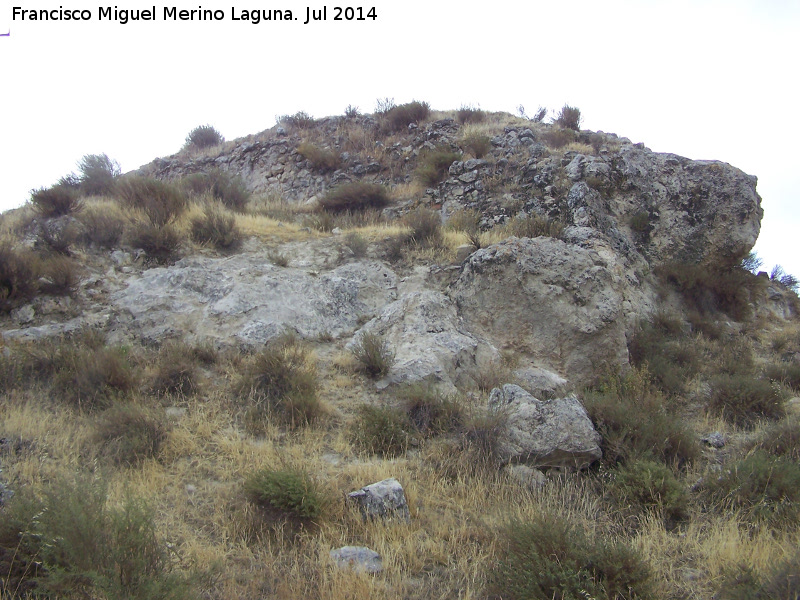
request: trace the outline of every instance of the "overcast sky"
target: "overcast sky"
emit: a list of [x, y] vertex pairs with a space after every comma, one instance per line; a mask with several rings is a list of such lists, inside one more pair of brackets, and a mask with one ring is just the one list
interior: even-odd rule
[[[765, 215], [756, 249], [769, 269], [776, 263], [800, 277], [798, 192], [800, 188], [797, 60], [800, 54], [800, 0], [610, 0], [454, 2], [392, 1], [350, 6], [374, 7], [378, 18], [359, 22], [333, 21], [335, 4], [328, 4], [328, 21], [304, 24], [307, 5], [316, 10], [326, 5], [283, 0], [246, 4], [215, 2], [187, 4], [118, 1], [118, 9], [155, 8], [156, 20], [126, 23], [97, 19], [101, 0], [42, 2], [0, 0], [0, 35], [0, 70], [2, 97], [0, 210], [26, 203], [30, 189], [47, 186], [74, 169], [83, 154], [107, 153], [127, 171], [179, 149], [191, 128], [211, 123], [230, 140], [273, 127], [276, 115], [305, 111], [316, 117], [343, 113], [348, 104], [372, 113], [377, 98], [392, 97], [399, 103], [419, 98], [437, 109], [455, 109], [465, 104], [512, 112], [522, 103], [531, 114], [539, 105], [556, 108], [567, 102], [582, 109], [584, 128], [617, 133], [656, 151], [724, 161], [758, 177]], [[10, 21], [14, 4], [26, 8], [89, 10], [91, 21]], [[253, 23], [232, 20], [231, 12], [266, 7], [293, 11], [298, 20]], [[222, 9], [224, 21], [164, 21], [164, 7]]]

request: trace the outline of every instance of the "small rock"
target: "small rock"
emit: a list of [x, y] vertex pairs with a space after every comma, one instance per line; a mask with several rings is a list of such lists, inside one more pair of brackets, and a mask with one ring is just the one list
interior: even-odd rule
[[475, 250], [474, 246], [470, 244], [465, 244], [459, 246], [456, 250], [456, 262], [461, 263], [465, 261]]
[[714, 448], [719, 449], [726, 445], [726, 440], [722, 433], [718, 432], [714, 432], [700, 439], [702, 442]]
[[543, 472], [523, 464], [510, 464], [505, 467], [506, 473], [513, 479], [522, 485], [532, 490], [536, 490], [546, 485], [547, 480]]
[[348, 501], [358, 506], [364, 519], [385, 518], [397, 517], [405, 521], [410, 521], [410, 514], [402, 486], [394, 477], [364, 487], [360, 490], [348, 494]]
[[165, 412], [168, 417], [181, 418], [186, 414], [186, 408], [180, 407], [170, 406], [165, 409]]
[[346, 546], [330, 551], [330, 556], [339, 568], [370, 573], [378, 573], [382, 571], [382, 561], [378, 553], [366, 547], [360, 546]]

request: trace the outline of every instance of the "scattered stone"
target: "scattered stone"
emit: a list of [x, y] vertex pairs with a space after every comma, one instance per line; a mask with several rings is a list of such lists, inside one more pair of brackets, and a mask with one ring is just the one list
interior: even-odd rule
[[580, 401], [574, 396], [541, 402], [517, 385], [507, 384], [500, 388], [493, 389], [489, 398], [489, 407], [494, 412], [501, 412], [506, 418], [505, 430], [500, 441], [500, 455], [504, 462], [526, 463], [531, 466], [585, 469], [601, 457], [600, 438]]
[[360, 546], [347, 546], [331, 550], [329, 555], [339, 568], [356, 571], [361, 571], [369, 573], [377, 573], [381, 572], [383, 568], [381, 559], [378, 553], [366, 547]]
[[357, 505], [364, 519], [389, 518], [396, 518], [406, 521], [410, 521], [410, 513], [402, 486], [394, 477], [364, 487], [360, 490], [350, 493], [347, 498], [352, 504]]
[[723, 448], [726, 444], [726, 438], [722, 433], [718, 432], [714, 432], [702, 438], [701, 437], [701, 441], [711, 447], [718, 449]]

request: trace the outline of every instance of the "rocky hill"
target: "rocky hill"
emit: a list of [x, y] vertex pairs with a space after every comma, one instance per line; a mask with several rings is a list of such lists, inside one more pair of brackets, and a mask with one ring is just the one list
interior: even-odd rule
[[[723, 489], [724, 469], [759, 450], [773, 473], [800, 448], [795, 412], [800, 353], [799, 304], [790, 279], [754, 273], [753, 249], [763, 213], [755, 178], [728, 164], [657, 153], [618, 135], [580, 130], [564, 116], [552, 124], [474, 110], [433, 114], [420, 102], [375, 114], [312, 119], [299, 112], [254, 137], [205, 145], [190, 139], [180, 152], [121, 176], [107, 157], [84, 157], [82, 173], [33, 194], [31, 205], [1, 217], [0, 292], [2, 425], [5, 498], [14, 490], [31, 506], [54, 499], [52, 485], [87, 487], [86, 477], [101, 477], [111, 489], [107, 505], [119, 506], [128, 488], [160, 505], [154, 531], [178, 556], [136, 575], [158, 587], [168, 571], [203, 574], [195, 584], [206, 597], [348, 597], [357, 590], [372, 597], [552, 597], [540, 573], [510, 589], [491, 572], [518, 572], [507, 523], [533, 523], [526, 543], [535, 544], [537, 509], [560, 521], [573, 513], [587, 547], [603, 547], [602, 526], [621, 544], [648, 557], [615, 589], [610, 567], [559, 575], [602, 597], [727, 597], [742, 576], [736, 563], [753, 545], [738, 534], [741, 520], [773, 540], [760, 558], [744, 561], [755, 587], [766, 590], [797, 556], [797, 494], [787, 490], [736, 504], [735, 484]], [[351, 496], [365, 520], [333, 501], [312, 515], [270, 497], [255, 473], [306, 473], [329, 499], [381, 479]], [[18, 574], [6, 558], [28, 531], [21, 501], [6, 502], [15, 520], [3, 530], [3, 592], [58, 589], [55, 558], [27, 557], [42, 572]], [[130, 454], [131, 408], [162, 436]], [[101, 573], [89, 586], [104, 597], [143, 592], [132, 579], [109, 583]], [[363, 570], [328, 570], [346, 562], [347, 547], [364, 545], [378, 550], [377, 558], [362, 549]], [[709, 551], [700, 524], [739, 549], [726, 557]], [[777, 426], [795, 439], [784, 453], [766, 447]], [[492, 508], [471, 492], [494, 487], [501, 497]], [[84, 573], [77, 557], [61, 558], [67, 573]], [[669, 548], [681, 546], [695, 558], [670, 558]], [[247, 567], [245, 555], [270, 563]], [[786, 466], [786, 482], [800, 475]], [[47, 431], [60, 426], [70, 439]]]

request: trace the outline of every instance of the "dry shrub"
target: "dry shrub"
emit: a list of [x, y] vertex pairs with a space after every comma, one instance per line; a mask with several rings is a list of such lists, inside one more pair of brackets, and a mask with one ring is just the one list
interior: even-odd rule
[[214, 198], [218, 200], [229, 209], [238, 212], [244, 212], [246, 208], [251, 195], [242, 179], [237, 175], [232, 175], [220, 170], [215, 170], [210, 175], [212, 183], [211, 186], [211, 192]]
[[391, 107], [382, 114], [382, 125], [384, 130], [388, 132], [400, 132], [406, 130], [411, 123], [418, 123], [426, 119], [430, 112], [430, 105], [426, 102], [412, 101], [412, 102]]
[[354, 257], [359, 258], [366, 256], [369, 245], [368, 240], [356, 232], [350, 232], [345, 235], [344, 242], [347, 247], [352, 251]]
[[58, 360], [58, 368], [53, 379], [53, 390], [61, 399], [81, 409], [90, 409], [106, 407], [115, 399], [125, 395], [135, 388], [136, 380], [124, 349], [102, 347], [98, 348], [88, 347], [72, 342], [64, 342]]
[[482, 247], [481, 240], [481, 223], [482, 217], [480, 212], [474, 209], [460, 209], [452, 214], [447, 221], [447, 227], [455, 231], [461, 231], [466, 235], [470, 244], [477, 250]]
[[477, 159], [481, 159], [487, 154], [488, 154], [492, 147], [490, 138], [488, 136], [476, 133], [471, 133], [461, 139], [461, 144], [463, 148]]
[[249, 421], [249, 428], [255, 433], [265, 421], [274, 420], [291, 427], [306, 425], [314, 422], [323, 414], [324, 410], [317, 393], [318, 386], [316, 372], [307, 348], [293, 337], [283, 336], [270, 342], [263, 350], [248, 361], [236, 388], [237, 394], [252, 403], [245, 418]]
[[158, 353], [154, 371], [150, 385], [150, 390], [157, 395], [165, 394], [192, 395], [197, 392], [199, 384], [199, 373], [193, 349], [182, 342], [172, 341], [163, 344]]
[[613, 471], [608, 488], [617, 505], [628, 511], [636, 513], [644, 510], [655, 509], [661, 512], [670, 521], [685, 519], [688, 515], [689, 495], [686, 486], [677, 479], [671, 469], [662, 463], [640, 458], [631, 461]]
[[125, 231], [126, 221], [114, 206], [88, 206], [78, 217], [82, 225], [81, 240], [84, 244], [109, 249], [117, 247]]
[[629, 345], [631, 361], [634, 366], [646, 369], [660, 389], [666, 394], [675, 395], [683, 393], [687, 382], [697, 373], [700, 366], [699, 355], [695, 342], [684, 332], [682, 322], [676, 317], [663, 313], [657, 313], [651, 323], [643, 323], [636, 329]]
[[581, 118], [581, 113], [579, 109], [565, 104], [560, 110], [555, 122], [558, 125], [563, 128], [578, 131], [580, 130]]
[[31, 252], [15, 250], [8, 242], [0, 242], [0, 312], [8, 312], [32, 299], [38, 291], [38, 262], [35, 256]]
[[767, 427], [753, 445], [751, 449], [755, 448], [763, 450], [773, 456], [784, 457], [800, 462], [800, 422], [794, 419], [786, 419]]
[[159, 264], [167, 264], [173, 261], [177, 257], [182, 239], [181, 235], [173, 225], [158, 225], [142, 223], [135, 226], [129, 233], [128, 242], [131, 246], [144, 250], [147, 256]]
[[339, 213], [349, 211], [362, 211], [368, 209], [382, 209], [390, 202], [387, 187], [377, 184], [358, 181], [342, 184], [328, 192], [320, 201], [320, 205], [323, 210], [334, 213]]
[[299, 111], [292, 115], [286, 115], [280, 116], [275, 120], [294, 129], [304, 130], [312, 128], [315, 124], [315, 120], [307, 113], [303, 111]]
[[175, 221], [187, 209], [187, 202], [183, 193], [174, 185], [155, 179], [137, 176], [126, 176], [118, 181], [115, 190], [118, 197], [126, 206], [142, 211], [153, 225], [162, 227]]
[[118, 162], [109, 158], [106, 154], [101, 154], [97, 155], [84, 155], [78, 165], [80, 173], [78, 179], [80, 183], [80, 189], [83, 194], [87, 196], [95, 196], [110, 195], [113, 191], [116, 180], [121, 174], [120, 166]]
[[380, 335], [369, 332], [366, 332], [359, 337], [352, 349], [353, 354], [360, 364], [360, 368], [368, 377], [376, 379], [385, 376], [389, 371], [394, 363], [395, 356], [388, 344]]
[[746, 374], [740, 375], [721, 375], [714, 378], [710, 381], [711, 390], [709, 400], [709, 409], [721, 415], [725, 420], [742, 427], [752, 427], [759, 420], [764, 418], [773, 419], [779, 419], [785, 415], [785, 409], [781, 393], [772, 383], [766, 380], [758, 379]]
[[350, 441], [363, 451], [386, 457], [393, 457], [401, 455], [407, 450], [409, 443], [409, 423], [404, 413], [392, 407], [367, 405], [359, 406], [357, 416], [350, 426]]
[[433, 150], [429, 150], [421, 154], [419, 158], [419, 162], [415, 173], [418, 179], [426, 185], [431, 186], [436, 185], [446, 178], [449, 168], [453, 163], [462, 159], [462, 155], [446, 147], [440, 147]]
[[205, 149], [216, 146], [224, 142], [224, 138], [219, 131], [209, 124], [196, 127], [187, 135], [185, 142], [185, 148]]
[[550, 147], [556, 149], [560, 149], [576, 140], [576, 133], [571, 129], [556, 127], [552, 127], [541, 133], [542, 140]]
[[116, 404], [99, 415], [95, 426], [94, 439], [101, 447], [102, 454], [118, 465], [134, 467], [149, 459], [157, 458], [168, 436], [168, 429], [162, 418], [153, 412], [133, 404]]
[[50, 255], [41, 259], [39, 269], [40, 278], [39, 283], [39, 289], [42, 293], [59, 296], [64, 296], [71, 295], [77, 288], [80, 278], [80, 269], [77, 263], [73, 260], [65, 256], [59, 255]]
[[462, 106], [456, 113], [456, 119], [461, 124], [476, 123], [480, 123], [484, 121], [486, 117], [486, 113], [482, 110], [478, 108], [467, 106]]
[[529, 215], [519, 215], [514, 217], [504, 225], [506, 235], [524, 238], [549, 237], [562, 240], [565, 224], [559, 220], [550, 219], [534, 214]]
[[45, 218], [51, 218], [68, 215], [78, 212], [82, 208], [83, 203], [75, 189], [65, 185], [55, 185], [48, 188], [43, 188], [33, 191], [31, 195], [31, 201], [36, 211]]
[[399, 391], [397, 395], [408, 421], [422, 437], [426, 437], [460, 431], [464, 421], [464, 412], [462, 406], [455, 398], [446, 396], [430, 386], [419, 383], [406, 386]]
[[78, 231], [73, 220], [70, 218], [63, 220], [51, 220], [41, 223], [38, 231], [37, 242], [37, 246], [42, 247], [47, 251], [56, 253], [67, 256], [71, 254], [71, 246], [78, 240]]
[[190, 232], [192, 240], [197, 243], [211, 245], [219, 250], [228, 251], [236, 251], [242, 244], [242, 235], [237, 225], [234, 217], [216, 208], [210, 207], [205, 210], [203, 215], [192, 219]]
[[411, 240], [418, 245], [422, 247], [436, 247], [441, 246], [443, 240], [441, 229], [441, 218], [439, 213], [425, 208], [420, 207], [406, 214], [403, 219], [404, 223], [411, 231]]
[[321, 173], [325, 173], [333, 171], [341, 167], [342, 159], [338, 152], [331, 150], [319, 147], [309, 142], [303, 142], [298, 146], [297, 150], [300, 155], [307, 160], [312, 168]]

